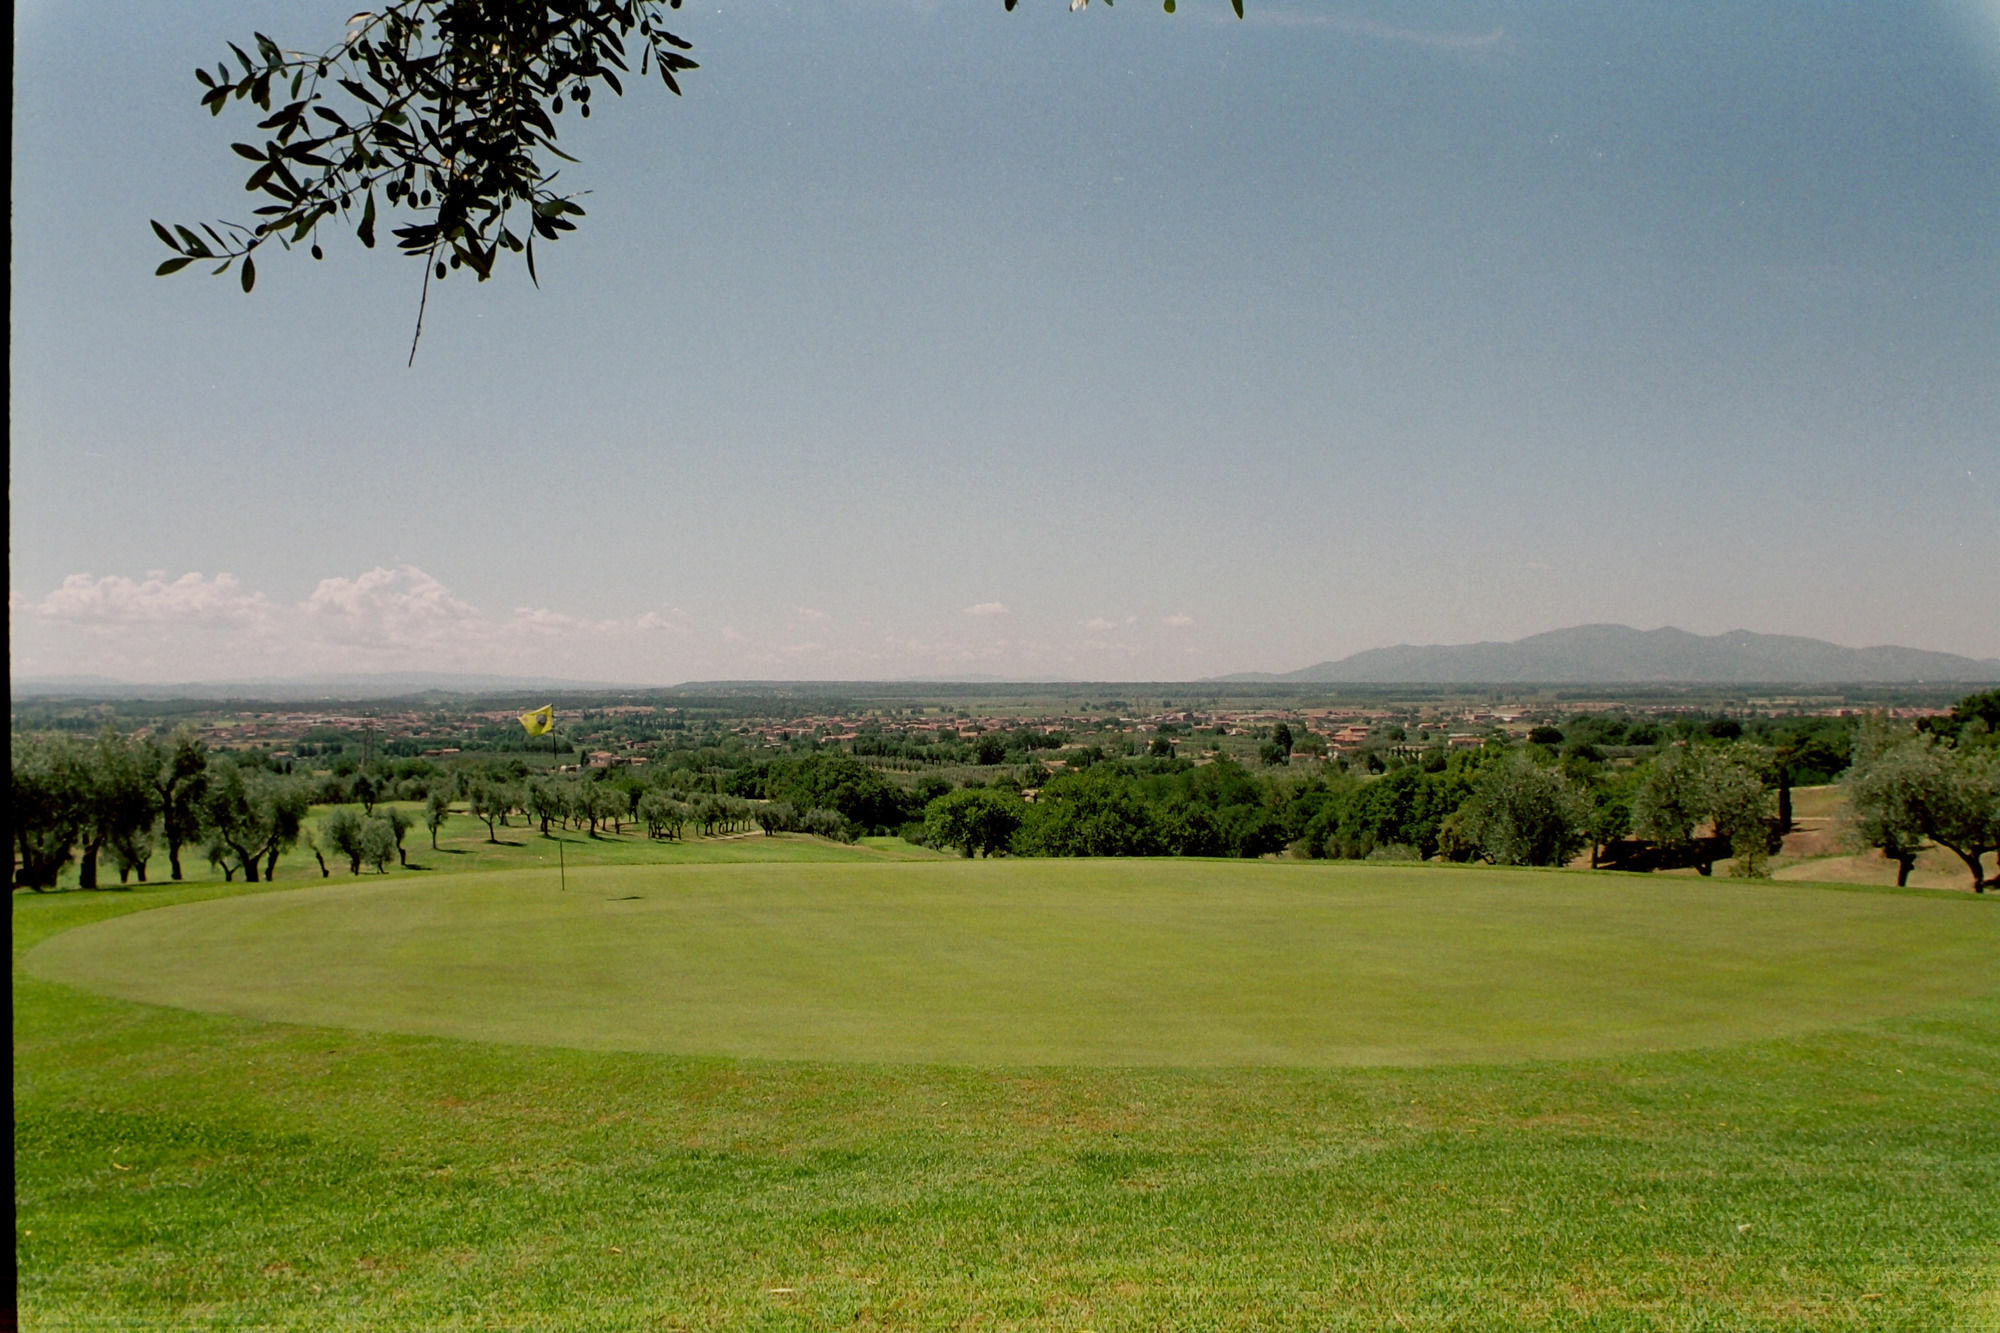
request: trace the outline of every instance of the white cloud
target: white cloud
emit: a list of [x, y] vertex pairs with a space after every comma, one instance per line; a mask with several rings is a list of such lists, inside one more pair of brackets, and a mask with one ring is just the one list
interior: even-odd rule
[[527, 671], [668, 681], [685, 653], [700, 647], [676, 637], [676, 663], [661, 658], [661, 632], [687, 633], [690, 619], [680, 608], [659, 608], [623, 618], [589, 619], [542, 606], [519, 606], [503, 617], [489, 616], [420, 567], [405, 565], [323, 578], [302, 601], [286, 604], [245, 588], [234, 575], [148, 573], [144, 578], [75, 574], [42, 596], [9, 590], [9, 617], [16, 674], [99, 673], [136, 681], [159, 682], [361, 670]]
[[489, 631], [485, 618], [470, 604], [452, 595], [443, 583], [415, 566], [404, 565], [394, 569], [379, 567], [351, 579], [337, 576], [323, 579], [297, 609], [313, 635], [370, 655], [402, 657], [411, 654], [462, 649], [484, 639]]
[[639, 615], [633, 622], [633, 629], [646, 632], [658, 631], [683, 632], [689, 628], [688, 614], [677, 606], [662, 612], [649, 610]]
[[1079, 641], [1055, 643], [1021, 635], [1013, 608], [998, 600], [964, 606], [960, 614], [980, 623], [917, 638], [846, 621], [817, 607], [780, 602], [771, 619], [729, 624], [699, 624], [702, 617], [663, 603], [614, 617], [592, 617], [566, 608], [560, 596], [487, 610], [420, 567], [404, 564], [324, 576], [298, 600], [276, 599], [229, 574], [71, 575], [51, 590], [9, 591], [12, 669], [17, 676], [91, 674], [156, 683], [303, 676], [332, 672], [425, 671], [524, 674], [648, 683], [757, 676], [877, 678], [915, 674], [991, 671], [1024, 676], [1105, 670], [1110, 661], [1140, 660], [1148, 650], [1141, 629], [1155, 618], [1098, 616], [1084, 622]]
[[169, 581], [164, 571], [150, 571], [141, 581], [113, 574], [99, 578], [86, 573], [71, 575], [39, 600], [10, 591], [10, 615], [23, 614], [50, 623], [114, 630], [126, 626], [174, 623], [197, 625], [243, 625], [266, 618], [274, 609], [260, 593], [247, 593], [233, 574], [219, 573], [211, 580], [194, 571]]
[[1170, 628], [1180, 629], [1193, 627], [1196, 622], [1193, 616], [1183, 613], [1175, 613], [1164, 617], [1161, 623]]
[[548, 637], [561, 637], [592, 627], [591, 623], [549, 608], [526, 606], [515, 607], [509, 619], [500, 629], [509, 634]]

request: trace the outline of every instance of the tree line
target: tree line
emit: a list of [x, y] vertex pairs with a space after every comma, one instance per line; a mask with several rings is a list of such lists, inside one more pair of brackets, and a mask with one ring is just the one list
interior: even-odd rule
[[1590, 850], [1593, 864], [1644, 870], [1690, 866], [1707, 875], [1724, 858], [1738, 876], [1762, 876], [1792, 822], [1791, 774], [1846, 770], [1850, 838], [1897, 861], [1901, 885], [1925, 846], [1942, 846], [1962, 859], [1978, 892], [1989, 886], [1982, 857], [2000, 848], [2000, 690], [1962, 699], [1947, 716], [1900, 728], [1873, 718], [1856, 733], [1849, 757], [1827, 754], [1825, 737], [1814, 736], [1792, 753], [1743, 738], [1740, 727], [1689, 728], [1646, 760], [1620, 767], [1580, 744], [1559, 753], [1547, 743], [1491, 744], [1473, 752], [1428, 755], [1370, 778], [1332, 770], [1289, 785], [1225, 759], [1198, 766], [1166, 756], [1098, 762], [1053, 777], [1028, 801], [1005, 786], [968, 787], [942, 794], [926, 806], [919, 840], [967, 855], [1135, 856], [1151, 855], [1256, 856], [1288, 849], [1309, 858], [1476, 861], [1497, 865], [1559, 866]]
[[74, 858], [80, 888], [99, 888], [102, 863], [108, 862], [122, 884], [145, 879], [152, 856], [164, 849], [173, 881], [183, 878], [183, 852], [192, 846], [232, 879], [239, 873], [250, 883], [273, 874], [279, 856], [297, 842], [314, 798], [311, 780], [272, 771], [257, 762], [214, 758], [191, 730], [183, 727], [166, 736], [131, 738], [106, 728], [92, 741], [65, 734], [13, 734], [10, 745], [12, 776], [10, 814], [16, 886], [46, 891]]
[[[1261, 772], [1224, 757], [1198, 765], [1167, 744], [1122, 757], [1094, 747], [1064, 749], [1060, 774], [1038, 762], [961, 789], [936, 773], [899, 783], [853, 754], [825, 749], [740, 759], [735, 767], [698, 771], [681, 752], [645, 769], [534, 775], [518, 761], [444, 771], [413, 760], [301, 775], [253, 755], [213, 755], [190, 728], [152, 736], [15, 733], [11, 811], [15, 885], [47, 890], [74, 860], [80, 888], [99, 888], [106, 866], [126, 885], [162, 851], [176, 880], [190, 848], [231, 879], [268, 880], [284, 850], [305, 843], [323, 871], [406, 862], [405, 839], [421, 818], [433, 845], [456, 804], [486, 824], [489, 841], [516, 816], [529, 826], [622, 834], [629, 824], [660, 840], [759, 829], [845, 839], [884, 833], [969, 855], [1254, 857], [1288, 850], [1306, 858], [1478, 861], [1499, 865], [1560, 866], [1589, 849], [1593, 864], [1628, 869], [1710, 868], [1728, 858], [1735, 874], [1762, 875], [1791, 821], [1791, 779], [1845, 769], [1851, 837], [1896, 862], [1901, 884], [1928, 846], [1952, 851], [1984, 891], [1984, 857], [2000, 844], [2000, 691], [1986, 691], [1912, 727], [1869, 719], [1841, 756], [1823, 731], [1757, 739], [1724, 720], [1641, 734], [1659, 746], [1641, 759], [1604, 753], [1652, 724], [1590, 718], [1536, 732], [1525, 745], [1496, 740], [1474, 751], [1395, 758], [1380, 775], [1325, 764], [1301, 779], [1284, 767], [1292, 737], [1274, 730]], [[1048, 750], [1046, 743], [1018, 747], [1024, 757]], [[314, 805], [343, 806], [309, 821]], [[393, 804], [422, 801], [421, 816]]]

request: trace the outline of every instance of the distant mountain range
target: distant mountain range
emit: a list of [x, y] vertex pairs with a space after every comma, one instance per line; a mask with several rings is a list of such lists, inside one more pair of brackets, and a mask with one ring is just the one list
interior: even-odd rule
[[1643, 632], [1624, 625], [1594, 624], [1550, 631], [1516, 641], [1445, 645], [1406, 645], [1370, 650], [1285, 673], [1242, 673], [1218, 678], [1227, 682], [1284, 682], [1346, 684], [1617, 684], [1622, 683], [1767, 684], [2000, 683], [2000, 659], [1975, 659], [1952, 654], [1893, 646], [1851, 648], [1811, 638], [1737, 631], [1707, 637], [1670, 627]]
[[[1896, 646], [1852, 648], [1810, 638], [1736, 631], [1707, 637], [1669, 627], [1645, 632], [1621, 625], [1597, 624], [1556, 630], [1515, 641], [1446, 645], [1406, 645], [1370, 650], [1285, 673], [1236, 673], [1195, 683], [1378, 684], [1389, 685], [1569, 684], [1580, 685], [1653, 684], [1729, 685], [2000, 684], [2000, 661]], [[766, 692], [777, 689], [839, 693], [867, 688], [906, 692], [928, 683], [965, 690], [984, 685], [1026, 685], [1025, 679], [996, 676], [912, 677], [887, 682], [755, 680], [688, 682], [672, 687], [528, 676], [433, 672], [388, 672], [139, 685], [97, 675], [10, 678], [11, 697], [308, 701], [402, 698], [425, 695], [626, 693], [664, 689], [696, 693]]]

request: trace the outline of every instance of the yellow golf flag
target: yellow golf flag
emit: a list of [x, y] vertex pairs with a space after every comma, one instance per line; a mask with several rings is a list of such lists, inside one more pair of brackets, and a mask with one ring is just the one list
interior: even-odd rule
[[553, 705], [544, 705], [543, 707], [521, 715], [519, 720], [530, 737], [547, 734], [553, 727]]

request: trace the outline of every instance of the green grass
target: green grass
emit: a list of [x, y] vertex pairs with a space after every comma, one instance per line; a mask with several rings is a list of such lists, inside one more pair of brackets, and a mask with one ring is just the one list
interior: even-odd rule
[[[1756, 926], [1760, 905], [1821, 944], [1796, 946], [1779, 970], [1802, 985], [1819, 964], [1850, 979], [1803, 1008], [1846, 1005], [1785, 1036], [1597, 1058], [1379, 1068], [982, 1066], [594, 1052], [288, 1024], [137, 1003], [36, 977], [23, 957], [80, 926], [179, 902], [241, 894], [207, 909], [219, 922], [287, 900], [311, 917], [344, 899], [453, 898], [479, 881], [424, 873], [252, 896], [221, 884], [16, 899], [14, 993], [17, 1251], [24, 1327], [237, 1329], [1381, 1328], [1980, 1329], [2000, 1320], [2000, 966], [1954, 940], [1992, 941], [1992, 906], [1980, 899], [1811, 889], [1523, 876], [1519, 892], [1617, 897], [1644, 887], [1659, 930], [1629, 938], [1628, 956], [1703, 933], [1681, 890], [1741, 896], [1742, 953], [1782, 949], [1783, 930]], [[1453, 896], [1488, 900], [1460, 926], [1506, 912], [1493, 881], [1436, 869], [1393, 872], [1439, 913]], [[1280, 903], [1313, 878], [1257, 866], [1240, 895]], [[690, 902], [771, 870], [694, 870]], [[500, 898], [527, 893], [534, 866], [484, 875]], [[1854, 945], [1874, 933], [1884, 946], [1873, 974]], [[1858, 997], [1886, 985], [1903, 997], [1873, 1011]], [[1898, 955], [1929, 940], [1930, 963], [1913, 970]], [[1603, 947], [1609, 926], [1576, 933], [1577, 948]], [[583, 882], [661, 874], [605, 868]], [[964, 866], [886, 866], [887, 877]], [[808, 879], [847, 868], [801, 864]]]
[[[484, 823], [461, 812], [454, 813], [441, 829], [437, 848], [431, 847], [420, 803], [399, 802], [377, 805], [378, 813], [393, 803], [412, 818], [405, 843], [408, 866], [392, 866], [391, 874], [545, 868], [556, 874], [560, 856], [569, 866], [804, 861], [936, 860], [945, 855], [892, 837], [866, 838], [851, 846], [790, 833], [767, 837], [757, 832], [667, 840], [648, 839], [641, 826], [626, 822], [623, 833], [593, 835], [574, 829], [555, 829], [545, 837], [534, 825], [522, 826], [520, 816], [490, 833]], [[285, 888], [323, 881], [308, 840], [303, 839], [280, 856], [277, 882]], [[225, 883], [222, 871], [207, 864], [197, 848], [182, 849], [185, 883]], [[117, 891], [116, 874], [106, 865], [100, 866], [101, 888]], [[78, 871], [73, 864], [61, 873], [60, 888], [76, 888]], [[152, 857], [149, 874], [167, 875], [167, 859], [163, 852]], [[315, 806], [307, 822], [308, 831], [324, 815], [342, 806]], [[350, 879], [345, 862], [329, 865], [334, 883]], [[136, 881], [123, 888], [140, 889]]]
[[1589, 1056], [1738, 1041], [1928, 1009], [1992, 989], [1988, 965], [2000, 952], [2000, 914], [1964, 897], [1843, 893], [1776, 885], [1491, 871], [1204, 861], [948, 861], [867, 865], [791, 858], [859, 853], [832, 845], [755, 838], [696, 850], [786, 858], [747, 864], [578, 868], [565, 882], [551, 867], [435, 877], [372, 877], [138, 914], [63, 934], [25, 957], [30, 974], [131, 999], [248, 1017], [513, 1043], [764, 1058], [997, 1065], [1397, 1065]]
[[[874, 864], [887, 860], [938, 860], [943, 854], [893, 838], [875, 838], [848, 845], [791, 833], [766, 837], [761, 832], [675, 840], [654, 840], [630, 828], [618, 835], [606, 833], [594, 838], [576, 830], [553, 831], [547, 837], [530, 828], [498, 828], [496, 841], [487, 841], [484, 825], [457, 829], [454, 837], [440, 840], [440, 850], [416, 846], [416, 835], [409, 840], [410, 869], [455, 874], [501, 870], [534, 870], [557, 876], [560, 863], [575, 868], [594, 866], [844, 862]], [[318, 869], [308, 856], [299, 870], [317, 878]], [[347, 880], [344, 866], [334, 868], [334, 880]]]

